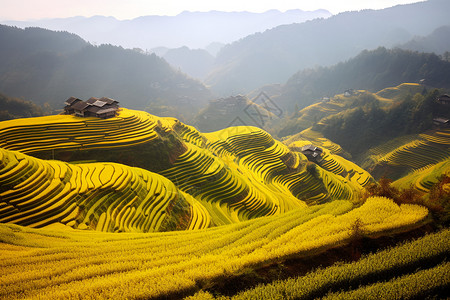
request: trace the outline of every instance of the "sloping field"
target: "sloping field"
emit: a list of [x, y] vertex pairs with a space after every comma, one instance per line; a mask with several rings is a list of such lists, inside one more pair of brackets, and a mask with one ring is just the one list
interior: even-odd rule
[[312, 130], [312, 128], [307, 128], [299, 133], [289, 137], [282, 142], [292, 149], [296, 147], [294, 142], [302, 142], [307, 141], [311, 144], [324, 148], [331, 152], [333, 154], [341, 156], [345, 158], [349, 158], [350, 154], [343, 150], [341, 146], [325, 138], [320, 132]]
[[424, 86], [417, 83], [403, 83], [395, 87], [392, 87], [386, 88], [380, 91], [375, 94], [376, 95], [378, 100], [383, 101], [392, 102], [392, 100], [399, 100], [409, 94], [410, 95], [414, 95], [423, 91], [424, 87]]
[[295, 129], [294, 132], [299, 132], [309, 128], [323, 119], [364, 104], [369, 100], [374, 99], [378, 100], [381, 107], [389, 106], [399, 100], [401, 100], [407, 95], [412, 95], [423, 92], [424, 86], [416, 83], [404, 83], [394, 87], [390, 87], [382, 90], [376, 93], [372, 93], [365, 90], [360, 90], [354, 91], [352, 95], [339, 94], [327, 99], [308, 106], [297, 112], [288, 125], [291, 129]]
[[[7, 299], [25, 298], [30, 299], [76, 299], [181, 297], [194, 294], [210, 280], [230, 275], [249, 267], [255, 267], [269, 261], [283, 260], [289, 257], [307, 256], [313, 253], [348, 243], [353, 233], [353, 224], [359, 222], [361, 230], [368, 235], [406, 229], [424, 219], [429, 214], [426, 208], [413, 205], [397, 205], [387, 198], [368, 198], [365, 204], [354, 209], [349, 201], [335, 201], [325, 204], [291, 211], [284, 214], [204, 230], [141, 234], [137, 233], [125, 233], [119, 234], [74, 230], [57, 231], [48, 229], [34, 229], [0, 223], [0, 298]], [[448, 242], [443, 245], [448, 252]]]
[[378, 177], [386, 173], [392, 173], [394, 178], [398, 178], [403, 175], [405, 175], [409, 172], [421, 169], [450, 159], [450, 129], [438, 129], [419, 135], [405, 136], [370, 150], [367, 155], [368, 159], [365, 164], [367, 168], [371, 169], [374, 175]]
[[417, 190], [425, 193], [429, 193], [433, 185], [437, 183], [440, 177], [444, 175], [450, 176], [450, 157], [448, 159], [434, 165], [430, 165], [414, 171], [407, 175], [393, 182], [394, 186], [400, 189], [404, 189], [408, 188], [412, 186]]
[[[192, 222], [187, 228], [195, 229], [239, 222], [253, 218], [278, 214], [299, 208], [332, 200], [353, 200], [360, 196], [362, 189], [372, 179], [368, 173], [346, 160], [327, 152], [323, 159], [323, 164], [311, 165], [302, 153], [291, 150], [283, 144], [275, 140], [266, 132], [258, 128], [245, 126], [229, 128], [215, 132], [203, 134], [191, 126], [184, 124], [173, 118], [160, 118], [144, 112], [122, 109], [117, 117], [109, 119], [83, 118], [65, 115], [13, 120], [0, 123], [1, 146], [5, 149], [11, 149], [34, 155], [40, 152], [64, 151], [77, 154], [76, 158], [85, 161], [104, 161], [105, 157], [114, 161], [125, 162], [156, 171], [174, 184], [184, 195], [191, 208]], [[117, 231], [116, 225], [110, 225], [112, 212], [99, 212], [97, 207], [104, 207], [93, 201], [88, 204], [80, 203], [88, 215], [77, 224], [60, 217], [57, 221], [75, 227], [84, 226], [101, 230]], [[84, 165], [69, 166], [75, 170], [79, 170], [82, 179], [72, 180], [71, 190], [67, 192], [64, 204], [78, 202], [78, 194], [85, 192], [87, 187], [100, 188], [90, 181], [91, 174], [97, 174]], [[59, 203], [59, 190], [43, 189], [46, 201]], [[11, 185], [3, 190], [13, 199], [22, 193], [15, 191], [16, 187]], [[3, 222], [14, 222], [19, 218], [11, 216], [12, 210], [5, 210]], [[119, 215], [131, 221], [135, 212], [129, 207]], [[99, 198], [119, 204], [111, 194], [98, 194]], [[105, 184], [119, 176], [126, 178], [135, 178], [130, 175], [112, 175], [113, 178], [100, 183]], [[148, 225], [143, 231], [159, 229], [159, 225]], [[16, 180], [23, 180], [22, 172], [17, 171]], [[25, 187], [29, 189], [38, 184], [32, 181]], [[0, 207], [7, 206], [11, 209], [10, 204], [2, 200]], [[126, 199], [132, 203], [134, 198], [129, 194]], [[14, 169], [20, 170], [26, 159]], [[59, 164], [49, 160], [48, 165]], [[164, 206], [156, 208], [164, 212]], [[339, 149], [330, 144], [335, 152]], [[68, 156], [60, 155], [57, 158], [72, 157]], [[77, 177], [77, 171], [70, 171]], [[110, 165], [114, 170], [118, 165]], [[91, 211], [90, 204], [95, 206]], [[132, 185], [137, 183], [132, 179]]]
[[[444, 299], [450, 282], [450, 263], [446, 261], [450, 250], [450, 245], [448, 241], [450, 234], [450, 230], [444, 230], [438, 233], [426, 236], [417, 240], [367, 256], [356, 262], [336, 265], [323, 269], [319, 269], [304, 276], [276, 282], [266, 285], [259, 286], [226, 299], [343, 299], [428, 299]], [[201, 292], [189, 299], [214, 299], [212, 294]]]
[[[34, 158], [16, 151], [8, 151], [0, 148], [0, 223], [15, 223], [23, 226], [38, 227], [54, 224], [63, 224], [71, 227], [83, 229], [89, 228], [100, 231], [119, 232], [145, 232], [158, 231], [163, 223], [170, 206], [177, 202], [185, 202], [184, 196], [178, 190], [174, 184], [162, 176], [142, 169], [111, 163], [71, 164], [58, 161], [46, 161]], [[203, 223], [199, 225], [191, 225], [196, 228], [208, 227], [209, 223]]]
[[115, 147], [126, 147], [151, 141], [158, 137], [154, 129], [157, 124], [157, 118], [147, 113], [139, 111], [134, 111], [122, 108], [118, 116], [110, 119], [101, 119], [92, 117], [88, 118], [84, 118], [67, 115], [57, 115], [33, 118], [18, 119], [0, 122], [0, 147], [9, 150], [17, 150], [27, 154], [49, 150], [63, 149], [68, 150], [107, 149]]

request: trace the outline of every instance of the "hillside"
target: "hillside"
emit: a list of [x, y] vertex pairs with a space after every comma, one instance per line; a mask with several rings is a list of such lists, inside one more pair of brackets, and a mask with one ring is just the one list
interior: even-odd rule
[[190, 49], [185, 46], [179, 48], [173, 49], [169, 49], [162, 57], [170, 64], [176, 68], [178, 68], [183, 72], [194, 78], [203, 79], [210, 71], [212, 67], [214, 61], [214, 57], [206, 50], [200, 49]]
[[319, 67], [301, 71], [292, 76], [273, 99], [282, 108], [288, 110], [293, 109], [296, 105], [301, 109], [323, 98], [343, 93], [348, 89], [365, 90], [375, 93], [385, 88], [396, 86], [406, 82], [413, 83], [419, 83], [423, 78], [425, 86], [439, 88], [450, 88], [447, 79], [450, 75], [450, 62], [443, 60], [435, 54], [421, 53], [398, 49], [387, 49], [382, 47], [371, 51], [365, 50], [353, 58], [330, 67]]
[[332, 118], [334, 115], [343, 114], [353, 109], [371, 106], [376, 106], [384, 109], [388, 109], [407, 99], [412, 98], [413, 95], [420, 94], [426, 91], [426, 86], [415, 83], [403, 83], [397, 86], [385, 88], [375, 93], [365, 90], [349, 90], [345, 93], [340, 92], [331, 97], [324, 97], [316, 103], [309, 105], [302, 109], [295, 112], [280, 122], [278, 135], [282, 137], [298, 133], [318, 123], [323, 119]]
[[[287, 294], [292, 299], [314, 297], [340, 298], [382, 293], [383, 297], [443, 297], [448, 285], [448, 201], [450, 193], [448, 186], [449, 134], [448, 130], [427, 131], [407, 142], [405, 137], [379, 147], [379, 153], [371, 158], [376, 170], [380, 166], [386, 170], [402, 163], [404, 176], [390, 185], [375, 182], [371, 174], [349, 160], [350, 155], [342, 147], [311, 128], [280, 142], [262, 129], [251, 126], [236, 126], [205, 133], [174, 118], [154, 116], [146, 112], [121, 108], [116, 116], [108, 119], [62, 115], [17, 119], [0, 122], [0, 285], [0, 298], [10, 299], [35, 298], [125, 298], [170, 299], [190, 296], [194, 299], [254, 299]], [[368, 95], [389, 107], [402, 99], [404, 91], [420, 89], [417, 85], [405, 84]], [[328, 103], [343, 101], [343, 106], [335, 105], [336, 109], [364, 103], [356, 94], [351, 101], [341, 94]], [[398, 193], [389, 198], [383, 195], [385, 191]], [[304, 147], [320, 152], [316, 157]]]
[[[411, 172], [422, 171], [427, 174], [433, 173], [432, 170], [436, 165], [444, 163], [450, 159], [450, 129], [438, 129], [415, 135], [404, 136], [370, 149], [362, 156], [366, 158], [362, 163], [367, 170], [377, 178], [384, 176], [394, 179], [399, 179]], [[447, 174], [450, 169], [444, 167], [435, 177], [433, 181], [436, 182], [436, 178], [443, 174]], [[427, 183], [429, 188], [432, 183]], [[410, 179], [402, 179], [407, 181]]]
[[318, 19], [299, 24], [284, 25], [261, 33], [254, 34], [226, 46], [221, 51], [217, 56], [215, 69], [205, 82], [210, 85], [214, 91], [225, 95], [241, 93], [247, 93], [256, 88], [268, 84], [285, 82], [294, 73], [307, 68], [311, 68], [316, 65], [329, 66], [348, 59], [367, 49], [371, 50], [381, 46], [390, 48], [407, 42], [415, 36], [424, 36], [429, 34], [438, 27], [450, 25], [446, 12], [450, 10], [450, 2], [443, 0], [429, 0], [429, 1], [397, 6], [381, 10], [365, 10], [357, 12], [348, 12], [339, 14], [326, 19]]
[[[426, 36], [415, 37], [410, 41], [400, 46], [400, 48], [414, 51], [423, 52], [434, 53], [445, 56], [450, 50], [450, 41], [449, 43], [450, 35], [450, 26], [442, 26], [433, 31], [432, 33]], [[445, 59], [449, 60], [450, 56]]]
[[90, 228], [98, 231], [129, 232], [147, 232], [168, 230], [167, 220], [175, 204], [185, 210], [177, 212], [176, 220], [181, 229], [189, 228], [188, 222], [182, 224], [183, 220], [190, 220], [189, 205], [182, 193], [168, 179], [145, 170], [111, 163], [70, 164], [58, 161], [43, 161], [17, 152], [0, 149], [1, 160], [2, 164], [0, 170], [1, 196], [0, 223], [13, 223], [33, 227], [42, 227], [47, 225], [62, 224], [72, 228], [85, 229]]
[[28, 101], [16, 98], [12, 98], [7, 96], [0, 93], [0, 121], [3, 121], [16, 118], [31, 117], [42, 116], [44, 113], [42, 107], [39, 106], [30, 101]]
[[207, 106], [198, 113], [193, 122], [193, 123], [199, 130], [209, 132], [224, 129], [233, 126], [253, 126], [263, 128], [267, 128], [267, 124], [272, 120], [279, 119], [280, 115], [279, 116], [280, 111], [272, 108], [276, 108], [268, 102], [264, 102], [265, 98], [263, 94], [250, 100], [245, 96], [240, 95], [217, 99], [209, 102]]
[[[448, 118], [450, 111], [449, 106], [436, 101], [441, 93], [437, 90], [431, 90], [427, 93], [425, 86], [413, 83], [404, 83], [395, 87], [386, 88], [376, 93], [372, 93], [364, 90], [354, 90], [345, 94], [339, 94], [306, 107], [293, 115], [279, 134], [284, 135], [291, 132], [299, 132], [284, 138], [283, 142], [291, 147], [296, 143], [308, 140], [312, 143], [330, 149], [333, 153], [353, 160], [377, 179], [383, 176], [396, 180], [401, 178], [410, 172], [430, 168], [450, 158], [448, 128], [436, 126], [433, 120], [437, 118]], [[447, 174], [443, 170], [440, 175]]]
[[[309, 205], [340, 199], [354, 200], [358, 198], [364, 186], [371, 182], [371, 176], [351, 162], [335, 158], [330, 153], [323, 161], [331, 160], [326, 166], [309, 162], [304, 154], [295, 149], [291, 150], [259, 128], [246, 126], [227, 128], [219, 131], [203, 134], [192, 127], [184, 124], [173, 118], [160, 118], [144, 112], [122, 109], [119, 116], [110, 119], [86, 118], [63, 115], [5, 121], [0, 123], [1, 147], [44, 159], [106, 163], [114, 162], [142, 168], [162, 175], [188, 196], [191, 206], [199, 211], [200, 216], [197, 221], [205, 226], [239, 222], [261, 216], [274, 215]], [[10, 172], [21, 174], [22, 164], [10, 165], [5, 153], [3, 174]], [[12, 182], [4, 193], [23, 193], [21, 182]], [[90, 220], [93, 225], [98, 223], [103, 211], [93, 207], [94, 212]], [[83, 209], [77, 216], [78, 223], [82, 222]], [[25, 189], [33, 189], [32, 183]], [[83, 166], [87, 171], [91, 167]], [[9, 221], [14, 222], [13, 216]]]
[[65, 32], [57, 32], [36, 28], [21, 29], [0, 25], [0, 91], [12, 97], [21, 97], [32, 101], [38, 104], [48, 103], [55, 109], [60, 107], [60, 103], [70, 95], [76, 95], [82, 98], [88, 98], [95, 95], [121, 99], [126, 106], [143, 110], [152, 104], [154, 109], [158, 109], [162, 104], [164, 98], [164, 106], [175, 108], [172, 115], [182, 117], [191, 117], [212, 96], [203, 84], [175, 70], [165, 61], [155, 55], [147, 55], [110, 45], [92, 46], [76, 35]]
[[[258, 126], [281, 138], [298, 133], [314, 124], [324, 117], [352, 107], [362, 105], [375, 96], [383, 107], [403, 99], [407, 96], [426, 92], [436, 87], [449, 90], [450, 86], [446, 78], [450, 77], [450, 63], [435, 54], [414, 52], [400, 49], [387, 49], [381, 47], [371, 51], [365, 50], [355, 57], [348, 60], [329, 67], [318, 67], [297, 72], [285, 84], [274, 84], [261, 87], [249, 93], [246, 97], [255, 101], [270, 111], [267, 115], [263, 110], [259, 114], [255, 111], [247, 112], [247, 107], [232, 105], [231, 97], [211, 103], [203, 110], [198, 113], [193, 122], [197, 126], [202, 129], [213, 128], [230, 125], [238, 116], [243, 124]], [[345, 91], [355, 92], [360, 98], [342, 96]], [[258, 100], [262, 94], [268, 99], [268, 105]], [[270, 112], [276, 116], [270, 118]], [[341, 95], [338, 100], [334, 95]]]

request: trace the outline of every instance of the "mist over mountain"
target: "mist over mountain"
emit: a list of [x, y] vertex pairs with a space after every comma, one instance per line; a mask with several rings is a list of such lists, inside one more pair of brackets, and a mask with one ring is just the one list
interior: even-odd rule
[[296, 105], [301, 108], [319, 100], [323, 97], [329, 97], [333, 95], [342, 93], [348, 89], [362, 89], [374, 92], [390, 86], [398, 85], [404, 82], [418, 82], [423, 80], [426, 85], [438, 88], [450, 88], [449, 77], [450, 79], [450, 62], [442, 60], [437, 54], [421, 53], [400, 49], [388, 49], [381, 47], [371, 51], [365, 50], [350, 60], [328, 67], [318, 67], [299, 71], [290, 78], [282, 88], [278, 97], [274, 97], [279, 105], [286, 109], [291, 109]]
[[[198, 114], [194, 121], [196, 127], [206, 131], [210, 128], [224, 128], [233, 124], [233, 120], [249, 125], [261, 127], [279, 137], [295, 134], [304, 130], [313, 124], [297, 119], [299, 110], [315, 103], [329, 100], [333, 95], [342, 94], [348, 90], [366, 90], [373, 93], [392, 86], [396, 86], [405, 83], [421, 83], [417, 91], [411, 93], [421, 92], [427, 89], [438, 88], [450, 90], [450, 62], [433, 53], [422, 53], [398, 48], [390, 49], [380, 47], [374, 50], [365, 50], [349, 60], [327, 67], [320, 66], [299, 71], [288, 79], [286, 83], [267, 85], [253, 91], [246, 96], [251, 99], [257, 99], [261, 93], [267, 95], [270, 100], [264, 104], [262, 108], [248, 110], [249, 105], [244, 106], [234, 101], [240, 97], [231, 97], [209, 103], [207, 107]], [[281, 118], [271, 117], [270, 112], [276, 112]], [[264, 117], [264, 122], [254, 122], [260, 119]], [[269, 109], [269, 113], [262, 111]]]
[[405, 49], [421, 52], [431, 52], [442, 55], [443, 54], [450, 51], [450, 26], [442, 26], [433, 31], [432, 33], [426, 36], [419, 36], [415, 37], [411, 40], [404, 44], [399, 46], [400, 48]]
[[179, 48], [173, 49], [169, 49], [162, 57], [169, 63], [176, 68], [178, 68], [183, 72], [195, 78], [202, 79], [209, 73], [214, 63], [214, 58], [207, 50], [201, 49], [190, 49], [185, 46]]
[[215, 91], [225, 95], [230, 94], [245, 93], [265, 84], [272, 83], [280, 83], [286, 81], [291, 75], [299, 70], [317, 65], [331, 65], [350, 58], [365, 49], [374, 49], [380, 46], [391, 47], [406, 43], [414, 37], [428, 35], [438, 27], [450, 25], [450, 19], [447, 12], [450, 11], [450, 2], [445, 0], [432, 0], [425, 2], [397, 6], [381, 10], [365, 10], [357, 12], [347, 12], [325, 19], [318, 19], [298, 24], [285, 25], [260, 33], [254, 34], [226, 46], [218, 53], [214, 70], [205, 82]]
[[87, 99], [91, 97], [111, 97], [121, 102], [124, 106], [141, 109], [151, 106], [161, 111], [160, 106], [177, 108], [171, 111], [172, 116], [182, 117], [194, 113], [210, 99], [211, 94], [203, 84], [175, 70], [163, 59], [153, 54], [147, 55], [132, 50], [110, 45], [94, 46], [84, 41], [76, 35], [65, 32], [54, 32], [46, 29], [34, 28], [21, 29], [0, 25], [0, 91], [8, 96], [31, 100], [38, 104], [48, 103], [54, 108], [62, 108], [64, 102], [68, 97], [73, 96], [83, 99]]
[[88, 17], [77, 17], [28, 21], [3, 21], [2, 24], [21, 27], [40, 27], [55, 30], [62, 30], [74, 33], [93, 44], [108, 44], [119, 45], [126, 48], [133, 48], [137, 47], [146, 50], [161, 46], [176, 48], [187, 46], [191, 48], [203, 48], [214, 42], [229, 43], [254, 33], [259, 32], [284, 24], [299, 23], [316, 18], [325, 18], [331, 16], [331, 13], [325, 10], [307, 11], [297, 9], [284, 12], [272, 10], [263, 13], [243, 12], [223, 12], [219, 11], [201, 12], [192, 12], [186, 11], [174, 16], [144, 16], [129, 20], [118, 20], [113, 17], [98, 16]]

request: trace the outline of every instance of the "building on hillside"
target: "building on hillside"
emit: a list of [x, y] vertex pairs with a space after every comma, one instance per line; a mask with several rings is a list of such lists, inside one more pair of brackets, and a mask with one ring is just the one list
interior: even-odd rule
[[442, 95], [437, 98], [437, 102], [441, 104], [450, 105], [450, 96], [446, 94]]
[[438, 129], [445, 128], [450, 128], [450, 119], [444, 118], [434, 118], [433, 121], [433, 126]]
[[349, 89], [345, 91], [344, 90], [344, 95], [345, 97], [349, 97], [356, 94], [356, 91], [353, 89]]
[[319, 162], [322, 158], [321, 155], [323, 152], [323, 150], [322, 149], [311, 144], [304, 146], [301, 148], [301, 152], [308, 158], [308, 160], [315, 162]]
[[115, 117], [119, 109], [118, 101], [108, 98], [104, 97], [98, 98], [93, 97], [86, 101], [84, 101], [74, 97], [71, 97], [65, 101], [64, 114], [74, 115], [81, 117], [89, 117], [108, 118]]

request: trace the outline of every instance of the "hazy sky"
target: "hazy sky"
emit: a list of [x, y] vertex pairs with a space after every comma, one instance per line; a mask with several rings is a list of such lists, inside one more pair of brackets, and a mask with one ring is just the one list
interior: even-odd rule
[[113, 16], [119, 19], [130, 19], [146, 15], [175, 15], [183, 11], [207, 11], [211, 10], [228, 11], [242, 11], [263, 12], [273, 8], [282, 11], [292, 9], [313, 10], [323, 8], [334, 14], [344, 11], [366, 9], [379, 9], [396, 5], [417, 2], [421, 0], [280, 0], [276, 1], [270, 0], [249, 1], [241, 0], [0, 0], [0, 20], [24, 20], [78, 16], [91, 16], [96, 15]]

